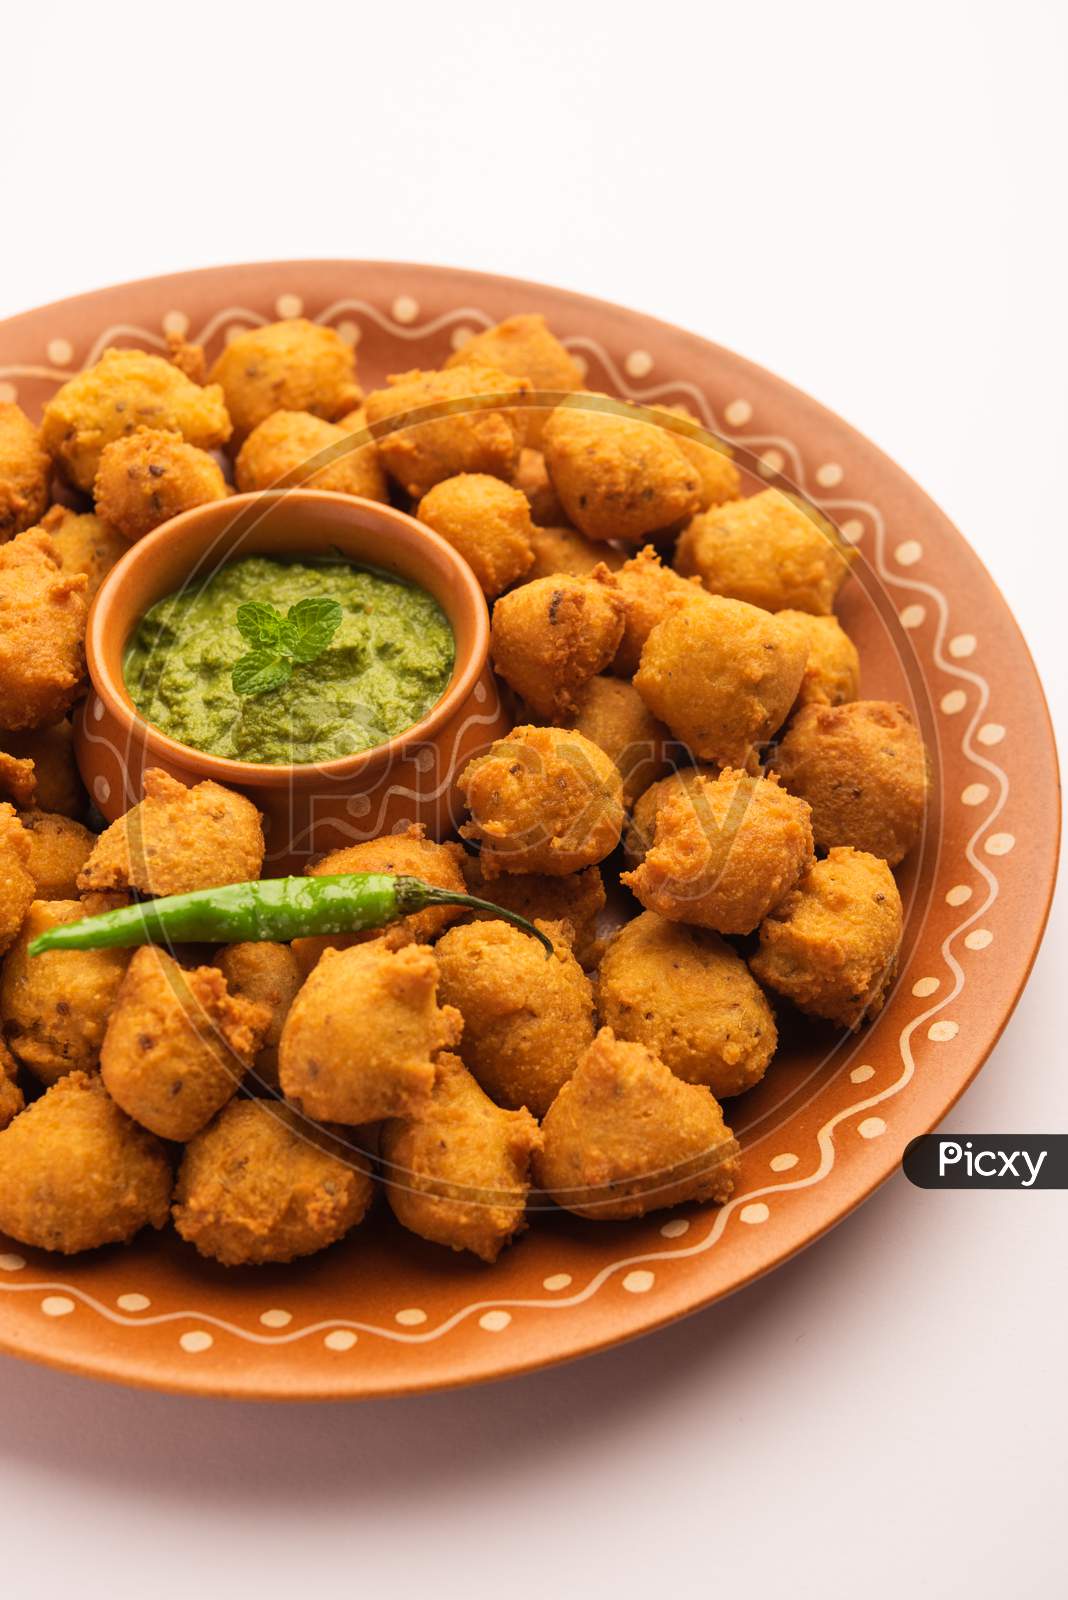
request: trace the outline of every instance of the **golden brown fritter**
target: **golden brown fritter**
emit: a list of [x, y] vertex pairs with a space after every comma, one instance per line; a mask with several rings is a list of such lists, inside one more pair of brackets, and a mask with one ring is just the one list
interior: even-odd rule
[[856, 699], [859, 692], [860, 660], [857, 648], [834, 616], [816, 616], [809, 613], [788, 609], [776, 612], [776, 623], [788, 630], [800, 646], [807, 649], [807, 660], [798, 696], [798, 705], [813, 703], [836, 705]]
[[84, 598], [87, 605], [92, 601], [105, 577], [128, 548], [128, 541], [109, 523], [94, 513], [77, 513], [64, 506], [56, 505], [51, 508], [42, 520], [41, 526], [49, 535], [62, 570], [69, 574], [84, 573], [88, 580]]
[[159, 897], [259, 878], [265, 849], [260, 814], [248, 799], [209, 780], [188, 788], [159, 769], [149, 769], [144, 773], [142, 802], [132, 808], [101, 834], [78, 880], [80, 890], [124, 890], [133, 888]]
[[97, 837], [81, 824], [61, 815], [33, 809], [22, 812], [20, 819], [30, 838], [29, 872], [34, 882], [36, 899], [48, 901], [71, 900], [77, 897], [77, 877], [95, 844]]
[[725, 765], [746, 766], [752, 762], [756, 746], [768, 740], [785, 720], [801, 685], [806, 659], [805, 647], [769, 613], [738, 601], [709, 595], [679, 607], [654, 627], [645, 645], [634, 685], [649, 708], [697, 758]]
[[855, 552], [843, 543], [826, 519], [817, 521], [779, 490], [769, 489], [748, 498], [736, 500], [697, 516], [683, 532], [676, 550], [675, 562], [680, 574], [699, 576], [706, 590], [774, 612], [788, 608], [825, 616], [831, 614], [837, 592], [848, 573]]
[[274, 1089], [278, 1087], [278, 1044], [285, 1019], [305, 976], [293, 950], [286, 944], [263, 941], [238, 943], [224, 947], [216, 956], [215, 963], [223, 974], [230, 994], [264, 1006], [270, 1014], [270, 1021], [251, 1070], [256, 1087]]
[[21, 1088], [17, 1080], [17, 1064], [0, 1037], [0, 1131], [6, 1128], [24, 1109], [25, 1101]]
[[675, 771], [647, 788], [635, 802], [627, 823], [623, 839], [623, 851], [628, 864], [632, 869], [640, 865], [653, 841], [657, 813], [662, 802], [668, 795], [677, 791], [686, 792], [704, 776], [715, 781], [721, 769], [711, 764], [698, 764]]
[[[512, 482], [527, 498], [533, 523], [537, 526], [558, 529], [566, 522], [565, 514], [549, 478], [544, 459], [540, 451], [525, 447], [520, 451]], [[554, 569], [550, 570], [571, 570], [570, 568]]]
[[516, 692], [536, 716], [547, 721], [560, 721], [577, 710], [578, 694], [584, 684], [612, 661], [622, 636], [625, 612], [612, 575], [599, 567], [588, 580], [559, 574], [530, 582], [502, 597], [494, 608], [491, 631], [491, 651], [494, 668]]
[[623, 823], [622, 782], [617, 768], [594, 743], [574, 731], [523, 725], [492, 746], [488, 753], [469, 763], [457, 781], [472, 816], [460, 834], [481, 844], [481, 868], [489, 880], [501, 873], [542, 873], [554, 876], [570, 874], [603, 860], [618, 843]]
[[[376, 446], [371, 442], [359, 446], [349, 443], [355, 430], [323, 420], [307, 412], [277, 410], [258, 424], [242, 445], [235, 462], [234, 472], [236, 487], [243, 492], [301, 485], [318, 490], [358, 496], [380, 502], [388, 501], [388, 489]], [[318, 466], [324, 451], [335, 450], [334, 456]]]
[[91, 491], [105, 445], [144, 427], [178, 432], [187, 443], [208, 451], [225, 443], [231, 435], [231, 423], [219, 385], [199, 386], [165, 358], [134, 349], [109, 349], [93, 367], [81, 372], [62, 386], [43, 409], [42, 442], [66, 477], [80, 490]]
[[18, 939], [5, 958], [0, 979], [0, 1013], [5, 1041], [18, 1060], [43, 1084], [52, 1084], [71, 1070], [96, 1071], [105, 1029], [130, 958], [130, 950], [51, 951], [31, 958], [26, 947], [35, 936], [58, 924], [75, 922], [98, 909], [94, 904], [73, 900], [35, 902], [29, 910]]
[[232, 1101], [186, 1146], [178, 1176], [173, 1214], [176, 1231], [206, 1257], [228, 1266], [287, 1262], [316, 1253], [340, 1239], [363, 1219], [373, 1196], [368, 1158], [276, 1101]]
[[363, 394], [356, 380], [355, 350], [334, 330], [297, 317], [243, 332], [232, 339], [213, 364], [210, 375], [212, 382], [221, 386], [233, 427], [233, 448], [238, 448], [254, 429], [276, 410], [306, 412], [330, 422], [359, 406]]
[[611, 572], [618, 572], [624, 563], [622, 553], [607, 543], [591, 541], [575, 530], [562, 526], [534, 526], [532, 537], [534, 560], [526, 576], [527, 581], [564, 574], [579, 578], [589, 578], [596, 568], [603, 565]]
[[[528, 313], [511, 316], [495, 326], [476, 334], [446, 360], [446, 368], [474, 363], [490, 366], [518, 378], [528, 380], [533, 390], [554, 396], [584, 389], [583, 372], [561, 343], [550, 331], [543, 316]], [[535, 447], [540, 441], [550, 410], [539, 407], [521, 410], [525, 436]]]
[[599, 675], [589, 680], [579, 693], [577, 709], [566, 722], [599, 747], [616, 765], [622, 779], [624, 805], [629, 809], [646, 789], [670, 771], [671, 736], [667, 728], [653, 717], [632, 684], [618, 678]]
[[503, 1248], [526, 1226], [525, 1211], [531, 1156], [541, 1143], [537, 1122], [526, 1110], [508, 1111], [493, 1104], [457, 1056], [445, 1052], [439, 1057], [431, 1103], [413, 1118], [389, 1120], [382, 1129], [381, 1148], [388, 1202], [401, 1225], [419, 1237], [457, 1251], [468, 1250], [486, 1262], [494, 1263]]
[[165, 334], [167, 346], [167, 359], [195, 384], [202, 386], [207, 383], [207, 365], [205, 352], [202, 345], [188, 341], [184, 335], [171, 331]]
[[543, 1120], [543, 1150], [534, 1158], [538, 1182], [562, 1208], [592, 1220], [625, 1220], [688, 1201], [725, 1201], [731, 1195], [739, 1170], [739, 1148], [712, 1093], [703, 1086], [685, 1083], [642, 1044], [617, 1040], [609, 1027], [601, 1030]]
[[36, 788], [36, 780], [33, 760], [15, 757], [0, 749], [0, 799], [12, 803], [19, 811], [32, 806]]
[[85, 814], [88, 798], [81, 781], [73, 751], [73, 728], [68, 718], [35, 730], [15, 732], [0, 732], [0, 746], [15, 758], [33, 762], [35, 785], [32, 798], [39, 809], [78, 818]]
[[717, 934], [666, 920], [652, 912], [645, 912], [622, 927], [609, 944], [598, 971], [597, 998], [599, 1020], [620, 1038], [641, 1042], [684, 1081], [706, 1085], [718, 1100], [743, 1093], [763, 1078], [776, 1049], [777, 1035], [772, 1011], [741, 957]]
[[385, 938], [346, 949], [326, 951], [297, 995], [284, 1025], [279, 1048], [280, 1083], [284, 1093], [307, 1117], [355, 1126], [387, 1117], [415, 1115], [428, 1104], [434, 1080], [434, 1056], [457, 1043], [463, 1020], [451, 1006], [438, 1004], [438, 964], [430, 948], [414, 945], [393, 949]]
[[29, 528], [39, 521], [48, 503], [51, 460], [41, 441], [40, 433], [17, 404], [0, 401], [0, 542]]
[[100, 1051], [103, 1082], [118, 1105], [143, 1126], [169, 1141], [186, 1142], [194, 1137], [234, 1095], [268, 1032], [271, 1018], [268, 1008], [229, 994], [226, 981], [219, 969], [208, 966], [185, 970], [162, 949], [144, 945], [135, 951], [121, 983]]
[[913, 848], [922, 830], [926, 806], [927, 766], [923, 741], [908, 710], [897, 702], [856, 701], [839, 707], [807, 705], [794, 718], [770, 760], [786, 788], [810, 803], [815, 842], [822, 850], [843, 844], [872, 854], [894, 866]]
[[[436, 887], [462, 892], [466, 888], [461, 869], [464, 851], [454, 842], [439, 843], [427, 838], [423, 824], [413, 824], [400, 834], [388, 834], [331, 852], [307, 870], [313, 876], [370, 872], [415, 877]], [[387, 926], [401, 929], [413, 942], [430, 944], [447, 925], [463, 915], [463, 907], [433, 906], [399, 919]], [[310, 972], [326, 948], [342, 949], [381, 937], [382, 929], [357, 933], [315, 936], [293, 940], [293, 950], [305, 974]]]
[[0, 730], [19, 732], [54, 722], [64, 715], [82, 690], [85, 678], [84, 637], [87, 611], [85, 574], [64, 574], [48, 534], [36, 527], [0, 546]]
[[642, 652], [653, 627], [681, 604], [690, 602], [702, 592], [699, 585], [682, 577], [662, 562], [652, 546], [648, 544], [622, 565], [617, 576], [617, 584], [625, 606], [624, 632], [610, 670], [622, 677], [631, 677], [637, 672]]
[[853, 1029], [880, 1012], [896, 969], [903, 924], [903, 910], [897, 886], [887, 864], [872, 855], [848, 848], [833, 848], [826, 859], [812, 862], [796, 886], [761, 924], [759, 949], [749, 962], [755, 975], [764, 983], [793, 1002], [801, 1010]]
[[[606, 904], [606, 895], [600, 867], [591, 866], [574, 873], [555, 877], [542, 874], [504, 874], [488, 880], [484, 877], [478, 856], [468, 856], [464, 858], [463, 870], [468, 892], [534, 921], [564, 923], [572, 932], [571, 949], [584, 969], [595, 965], [600, 953], [601, 944], [598, 934], [598, 919]], [[476, 918], [485, 918], [490, 913], [474, 913]]]
[[169, 1159], [162, 1143], [129, 1119], [112, 1101], [98, 1077], [75, 1071], [53, 1086], [0, 1136], [0, 1230], [24, 1245], [69, 1254], [130, 1240], [146, 1224], [161, 1229], [167, 1220], [173, 1179]]
[[420, 501], [415, 515], [446, 540], [469, 563], [485, 595], [492, 600], [526, 573], [534, 560], [533, 527], [527, 500], [520, 490], [486, 474], [464, 473], [437, 483]]
[[35, 896], [35, 887], [30, 864], [32, 849], [30, 837], [12, 806], [4, 801], [0, 806], [0, 955], [9, 948], [16, 938]]
[[[670, 437], [695, 469], [698, 480], [699, 510], [703, 511], [737, 498], [741, 489], [741, 476], [731, 457], [730, 447], [721, 440], [716, 447], [681, 433], [671, 432]], [[684, 404], [663, 406], [658, 404], [653, 409], [698, 422], [693, 412]]]
[[729, 768], [713, 782], [708, 779], [669, 794], [657, 808], [654, 841], [639, 868], [620, 877], [647, 909], [669, 919], [731, 935], [751, 932], [794, 885], [814, 854], [808, 805], [783, 790], [774, 779], [756, 778]]
[[376, 437], [380, 456], [389, 475], [412, 497], [418, 500], [440, 481], [461, 473], [488, 474], [510, 482], [517, 467], [524, 415], [506, 407], [471, 407], [472, 398], [495, 395], [514, 396], [529, 392], [529, 383], [493, 368], [470, 363], [445, 371], [412, 371], [388, 377], [388, 387], [369, 394], [365, 405], [368, 422], [371, 426], [431, 407], [447, 412]]
[[700, 504], [700, 479], [695, 468], [666, 429], [606, 411], [584, 409], [585, 400], [559, 405], [545, 424], [542, 442], [548, 473], [570, 523], [591, 538], [639, 544], [653, 534], [694, 516]]
[[199, 505], [226, 498], [230, 491], [217, 461], [208, 452], [184, 441], [177, 432], [145, 427], [105, 445], [92, 487], [97, 514], [119, 531], [127, 541], [134, 542], [172, 518]]
[[464, 1023], [459, 1055], [487, 1094], [499, 1105], [515, 1110], [525, 1106], [535, 1117], [542, 1117], [594, 1035], [592, 986], [568, 946], [566, 927], [549, 923], [539, 925], [554, 941], [554, 954], [549, 958], [540, 942], [510, 924], [487, 919], [451, 928], [436, 945], [443, 1001], [458, 1008]]

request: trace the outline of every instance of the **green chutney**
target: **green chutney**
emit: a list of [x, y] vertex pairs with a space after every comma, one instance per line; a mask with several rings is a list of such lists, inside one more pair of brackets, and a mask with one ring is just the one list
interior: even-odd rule
[[[360, 752], [382, 743], [417, 723], [445, 692], [453, 668], [455, 643], [447, 618], [433, 597], [419, 588], [378, 571], [339, 562], [300, 562], [255, 556], [224, 566], [199, 587], [184, 589], [153, 604], [138, 625], [125, 653], [123, 676], [139, 713], [178, 742], [220, 757], [269, 765], [320, 763]], [[233, 666], [250, 650], [235, 621], [239, 605], [250, 600], [269, 604], [282, 613], [302, 599], [336, 600], [342, 611], [342, 622], [324, 652], [307, 665], [295, 665], [289, 683], [256, 695], [240, 696], [230, 683]]]

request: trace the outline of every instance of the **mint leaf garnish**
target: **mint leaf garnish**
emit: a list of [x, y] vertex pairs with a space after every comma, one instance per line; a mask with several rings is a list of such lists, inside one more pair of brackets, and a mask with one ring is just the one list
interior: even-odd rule
[[283, 626], [283, 618], [276, 608], [268, 604], [256, 602], [246, 602], [239, 606], [236, 615], [236, 624], [241, 635], [252, 648], [270, 648], [276, 645]]
[[295, 640], [288, 648], [294, 660], [304, 664], [312, 661], [328, 647], [343, 619], [342, 607], [334, 599], [304, 599], [288, 609], [286, 623], [287, 629], [291, 626], [295, 634]]
[[308, 598], [290, 607], [285, 617], [272, 605], [256, 602], [245, 602], [237, 609], [236, 622], [239, 632], [252, 649], [235, 664], [230, 678], [234, 692], [244, 696], [257, 695], [283, 686], [291, 678], [293, 664], [306, 665], [318, 658], [329, 645], [344, 617], [339, 602], [326, 598]]
[[281, 687], [288, 682], [292, 674], [292, 663], [288, 658], [265, 649], [253, 651], [240, 658], [232, 669], [231, 682], [235, 693], [244, 696], [253, 696]]

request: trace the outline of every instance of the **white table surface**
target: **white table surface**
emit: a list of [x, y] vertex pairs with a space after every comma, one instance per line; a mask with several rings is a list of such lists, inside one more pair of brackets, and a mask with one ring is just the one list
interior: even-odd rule
[[[650, 311], [704, 333], [775, 369], [850, 419], [906, 467], [956, 520], [1000, 582], [1032, 645], [1062, 731], [1066, 724], [1063, 461], [1065, 435], [1064, 8], [1053, 3], [760, 4], [694, 8], [596, 4], [409, 4], [377, 7], [261, 6], [41, 7], [5, 11], [0, 315], [115, 280], [232, 260], [321, 255], [426, 260], [544, 279]], [[820, 1245], [742, 1294], [657, 1336], [557, 1371], [468, 1392], [355, 1407], [255, 1408], [125, 1392], [0, 1359], [0, 1591], [15, 1596], [400, 1594], [519, 1600], [548, 1593], [657, 1594], [1039, 1596], [1064, 1582], [1066, 1196], [920, 1193], [898, 1177]], [[1063, 897], [1025, 997], [988, 1066], [951, 1118], [956, 1129], [1037, 1132], [1068, 1127], [1063, 1011], [1066, 922]]]

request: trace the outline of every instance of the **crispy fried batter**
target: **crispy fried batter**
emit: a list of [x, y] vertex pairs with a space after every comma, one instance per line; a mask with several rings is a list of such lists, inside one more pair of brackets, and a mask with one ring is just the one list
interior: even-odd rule
[[653, 841], [657, 813], [662, 802], [668, 795], [677, 791], [688, 792], [703, 776], [715, 780], [721, 769], [711, 764], [699, 764], [676, 771], [648, 787], [635, 802], [626, 826], [623, 841], [623, 851], [630, 868], [640, 865]]
[[532, 536], [534, 561], [525, 577], [527, 581], [564, 574], [579, 578], [589, 578], [597, 567], [604, 566], [614, 574], [622, 568], [623, 557], [621, 552], [605, 542], [595, 542], [574, 530], [564, 526], [534, 526]]
[[[446, 368], [474, 363], [488, 366], [529, 381], [532, 389], [555, 395], [584, 389], [582, 371], [561, 343], [550, 331], [542, 315], [526, 313], [511, 316], [495, 326], [476, 334], [446, 360]], [[533, 446], [539, 443], [550, 411], [531, 408], [522, 412], [525, 436]]]
[[210, 375], [212, 382], [221, 386], [233, 426], [233, 448], [237, 449], [256, 427], [277, 410], [306, 412], [330, 422], [359, 406], [363, 394], [356, 380], [355, 350], [334, 330], [297, 317], [248, 330], [232, 339], [213, 364]]
[[77, 513], [64, 506], [56, 505], [51, 508], [42, 520], [41, 527], [49, 534], [62, 570], [68, 574], [84, 573], [88, 580], [85, 595], [86, 605], [91, 602], [107, 574], [128, 548], [128, 541], [109, 523], [94, 513]]
[[[734, 500], [739, 495], [741, 487], [741, 476], [731, 457], [730, 447], [721, 441], [717, 448], [680, 433], [673, 432], [669, 435], [697, 472], [700, 511]], [[664, 406], [658, 405], [653, 409], [698, 422], [691, 409], [682, 404]]]
[[50, 901], [69, 900], [77, 897], [77, 876], [95, 845], [96, 837], [82, 824], [61, 815], [33, 809], [21, 812], [21, 820], [30, 837], [29, 872], [34, 881], [36, 899]]
[[788, 609], [775, 612], [777, 623], [788, 630], [808, 653], [797, 702], [798, 706], [816, 702], [837, 705], [855, 700], [859, 692], [860, 660], [857, 648], [834, 616], [817, 616], [809, 613]]
[[632, 684], [618, 678], [599, 675], [589, 680], [579, 694], [577, 709], [567, 723], [596, 744], [615, 764], [622, 779], [624, 805], [629, 808], [650, 785], [664, 777], [670, 770], [671, 735], [665, 726], [652, 716]]
[[14, 758], [32, 762], [35, 788], [31, 797], [38, 808], [80, 819], [85, 813], [89, 799], [82, 785], [73, 750], [73, 729], [68, 718], [35, 730], [15, 732], [0, 732], [0, 746]]
[[[305, 411], [277, 410], [258, 424], [243, 443], [233, 469], [238, 490], [246, 492], [294, 485], [388, 502], [388, 487], [374, 441], [362, 445], [346, 444], [356, 430], [345, 425], [347, 418], [337, 425]], [[324, 451], [337, 451], [320, 466]]]
[[569, 521], [590, 538], [637, 543], [694, 515], [700, 504], [700, 479], [695, 468], [666, 429], [606, 411], [584, 409], [584, 400], [558, 405], [545, 424], [542, 442], [549, 475]]
[[371, 426], [431, 407], [456, 409], [378, 437], [379, 453], [389, 475], [413, 498], [421, 498], [438, 482], [461, 473], [488, 474], [510, 482], [518, 462], [523, 416], [506, 407], [476, 407], [469, 404], [475, 397], [495, 395], [513, 396], [529, 392], [530, 382], [480, 364], [468, 363], [447, 371], [413, 371], [389, 376], [388, 387], [367, 395], [366, 416]]
[[[512, 482], [524, 494], [528, 501], [532, 520], [535, 526], [560, 530], [566, 519], [565, 514], [549, 478], [543, 456], [540, 451], [525, 447], [520, 451]], [[552, 568], [551, 570], [572, 570], [569, 568]], [[589, 570], [596, 562], [596, 556]], [[545, 575], [537, 572], [536, 576]]]
[[17, 404], [0, 401], [0, 542], [33, 526], [42, 516], [48, 503], [51, 460], [41, 441], [40, 433]]
[[[572, 931], [571, 948], [580, 965], [587, 968], [595, 965], [600, 953], [597, 921], [607, 902], [601, 869], [595, 865], [561, 877], [542, 874], [504, 874], [486, 880], [477, 856], [466, 856], [463, 863], [464, 878], [470, 893], [534, 921], [561, 923]], [[472, 914], [479, 920], [492, 914], [480, 912]]]
[[4, 801], [0, 806], [0, 955], [12, 945], [35, 896], [35, 887], [30, 863], [32, 847], [30, 837], [12, 806]]
[[0, 750], [0, 798], [13, 803], [19, 810], [32, 806], [36, 788], [36, 778], [33, 760], [16, 757]]
[[624, 626], [624, 608], [611, 573], [600, 567], [587, 580], [560, 574], [528, 583], [502, 597], [492, 611], [491, 648], [494, 667], [537, 716], [547, 721], [559, 721], [575, 712], [581, 687], [611, 662], [618, 647]]
[[87, 579], [84, 574], [65, 574], [61, 569], [57, 553], [47, 533], [36, 527], [0, 546], [0, 730], [15, 731], [33, 729], [61, 718], [82, 690], [85, 673], [84, 648]]
[[621, 566], [617, 576], [617, 584], [625, 606], [624, 632], [610, 670], [622, 677], [632, 677], [638, 670], [643, 649], [653, 627], [681, 604], [689, 602], [701, 594], [700, 585], [682, 577], [662, 562], [653, 546], [647, 544]]
[[229, 993], [264, 1006], [270, 1014], [270, 1022], [253, 1064], [253, 1072], [257, 1087], [271, 1089], [278, 1088], [278, 1045], [283, 1025], [291, 1005], [303, 981], [304, 974], [293, 950], [286, 944], [262, 941], [237, 943], [224, 947], [217, 955], [215, 961], [226, 980]]
[[102, 451], [93, 489], [97, 513], [121, 533], [128, 542], [136, 541], [170, 519], [196, 506], [226, 498], [230, 491], [217, 461], [206, 451], [184, 441], [179, 433], [146, 427], [109, 443]]
[[708, 591], [775, 612], [787, 608], [823, 615], [831, 614], [837, 592], [847, 575], [856, 553], [841, 541], [829, 521], [814, 518], [778, 489], [768, 489], [754, 496], [717, 507], [694, 518], [679, 539], [675, 560], [680, 574], [698, 576]]
[[464, 473], [437, 483], [420, 501], [416, 515], [458, 551], [470, 565], [485, 595], [492, 600], [524, 575], [533, 563], [533, 529], [528, 502], [521, 491], [487, 474]]
[[17, 1064], [0, 1037], [0, 1131], [6, 1128], [24, 1109], [25, 1102], [22, 1090], [17, 1080]]

